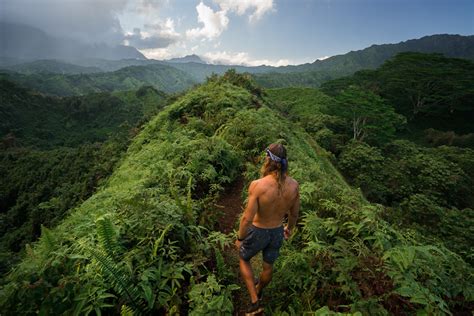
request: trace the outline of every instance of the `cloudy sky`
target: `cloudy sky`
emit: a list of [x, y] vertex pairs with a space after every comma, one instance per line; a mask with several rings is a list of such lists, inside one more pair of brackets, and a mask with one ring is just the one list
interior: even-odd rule
[[474, 35], [474, 0], [195, 0], [0, 0], [0, 20], [35, 26], [57, 37], [72, 38], [89, 42], [132, 45], [149, 58], [166, 59], [194, 53], [211, 62], [253, 65], [263, 64], [274, 65], [299, 64], [367, 47], [373, 44], [394, 43], [427, 35], [444, 33], [467, 35]]

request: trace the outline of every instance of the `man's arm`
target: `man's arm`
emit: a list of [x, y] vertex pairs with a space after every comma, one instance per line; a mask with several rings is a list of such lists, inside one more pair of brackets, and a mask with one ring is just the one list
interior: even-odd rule
[[241, 218], [238, 235], [238, 238], [243, 239], [246, 237], [248, 227], [252, 224], [254, 217], [258, 210], [258, 198], [257, 185], [257, 181], [252, 181], [249, 187], [248, 201], [247, 206]]
[[288, 238], [291, 234], [294, 228], [295, 227], [299, 212], [300, 206], [299, 186], [297, 184], [296, 190], [296, 194], [295, 199], [292, 206], [291, 207], [288, 216], [288, 224], [286, 228], [285, 229], [285, 237]]

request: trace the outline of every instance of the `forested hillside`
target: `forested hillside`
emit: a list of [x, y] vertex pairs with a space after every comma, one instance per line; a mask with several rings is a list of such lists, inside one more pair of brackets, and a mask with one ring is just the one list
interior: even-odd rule
[[[401, 229], [413, 229], [424, 239], [442, 243], [472, 264], [474, 256], [472, 251], [474, 215], [474, 151], [472, 118], [474, 113], [474, 72], [473, 63], [465, 60], [447, 58], [435, 54], [403, 53], [390, 60], [375, 71], [361, 71], [352, 76], [328, 82], [319, 90], [292, 88], [270, 90], [269, 93], [277, 108], [286, 113], [287, 117], [300, 124], [312, 135], [317, 142], [333, 154], [333, 160], [350, 184], [360, 188], [370, 201], [386, 205], [383, 217]], [[294, 107], [295, 95], [306, 95], [312, 90], [314, 103], [302, 108], [304, 98]], [[317, 100], [327, 100], [331, 95], [333, 101], [325, 101], [323, 108]]]
[[39, 237], [41, 224], [51, 228], [61, 221], [69, 209], [88, 198], [109, 175], [127, 147], [130, 139], [137, 133], [140, 126], [163, 107], [169, 97], [151, 87], [145, 86], [137, 90], [112, 93], [93, 94], [82, 97], [70, 97], [66, 98], [46, 97], [5, 80], [0, 80], [0, 136], [2, 140], [0, 147], [0, 237], [0, 270], [3, 274], [18, 258], [18, 252], [24, 249], [25, 244], [34, 241]]
[[101, 68], [95, 67], [88, 67], [76, 65], [56, 60], [38, 60], [30, 62], [17, 64], [10, 66], [3, 66], [4, 69], [10, 70], [10, 71], [28, 75], [29, 74], [46, 73], [69, 74], [81, 74], [102, 72]]
[[411, 129], [421, 129], [434, 128], [444, 131], [453, 131], [463, 134], [474, 132], [474, 126], [470, 123], [474, 117], [474, 63], [468, 60], [449, 58], [436, 54], [402, 53], [387, 62], [376, 70], [361, 71], [352, 76], [326, 83], [322, 87], [322, 91], [333, 95], [352, 85], [357, 85], [376, 93], [393, 105], [396, 111], [407, 118]]
[[[264, 294], [265, 313], [276, 315], [341, 312], [357, 314], [469, 314], [473, 307], [474, 283], [468, 243], [471, 234], [464, 232], [463, 238], [449, 240], [465, 247], [459, 249], [434, 237], [430, 240], [415, 226], [404, 226], [400, 223], [425, 223], [419, 212], [433, 212], [427, 206], [444, 207], [443, 201], [430, 199], [431, 195], [448, 198], [446, 205], [455, 200], [459, 207], [470, 201], [458, 201], [459, 194], [473, 187], [458, 187], [468, 176], [472, 154], [466, 149], [459, 155], [448, 147], [446, 157], [426, 163], [415, 154], [425, 168], [414, 181], [426, 181], [422, 186], [414, 185], [412, 191], [403, 190], [411, 200], [405, 203], [411, 212], [396, 213], [398, 209], [368, 202], [366, 188], [354, 189], [346, 183], [331, 162], [337, 163], [352, 184], [359, 185], [349, 172], [360, 159], [349, 159], [345, 165], [341, 157], [354, 146], [359, 146], [368, 159], [379, 159], [372, 152], [391, 141], [406, 120], [389, 101], [365, 87], [350, 87], [329, 95], [312, 89], [301, 90], [301, 103], [296, 89], [264, 91], [247, 76], [230, 71], [221, 77], [213, 76], [166, 107], [152, 119], [134, 139], [112, 175], [95, 194], [77, 207], [55, 228], [42, 228], [40, 241], [26, 247], [23, 260], [2, 278], [0, 306], [13, 314], [132, 314], [180, 314], [203, 315], [229, 314], [243, 310], [238, 298], [245, 294], [245, 289], [238, 285], [236, 253], [233, 248], [234, 235], [215, 231], [216, 223], [226, 211], [216, 206], [217, 201], [227, 187], [240, 178], [247, 184], [258, 176], [264, 148], [277, 140], [287, 145], [291, 175], [300, 182], [301, 216], [297, 231], [284, 245], [275, 267], [274, 280]], [[363, 106], [362, 123], [353, 142], [351, 117], [345, 114], [352, 104]], [[447, 219], [450, 224], [469, 214], [462, 211]], [[370, 161], [359, 170], [377, 172]], [[437, 163], [444, 165], [444, 169], [433, 168]]]
[[8, 73], [0, 73], [0, 77], [7, 79], [27, 88], [51, 95], [64, 96], [83, 95], [91, 93], [120, 91], [137, 89], [144, 85], [148, 85], [167, 93], [172, 93], [184, 90], [192, 86], [195, 82], [189, 75], [179, 70], [169, 66], [160, 64], [154, 64], [145, 66], [130, 66], [111, 72], [106, 72], [87, 74], [66, 75], [50, 73], [38, 73], [27, 75], [10, 72]]
[[16, 147], [52, 148], [59, 146], [73, 147], [86, 142], [100, 142], [104, 141], [113, 134], [118, 137], [120, 133], [128, 133], [127, 128], [120, 126], [126, 124], [129, 128], [134, 126], [146, 117], [149, 117], [157, 112], [164, 103], [166, 98], [165, 94], [149, 86], [145, 86], [137, 90], [112, 93], [98, 93], [85, 96], [63, 98], [44, 96], [34, 91], [28, 90], [6, 80], [0, 80], [0, 97], [3, 101], [0, 105], [0, 134], [3, 148]]

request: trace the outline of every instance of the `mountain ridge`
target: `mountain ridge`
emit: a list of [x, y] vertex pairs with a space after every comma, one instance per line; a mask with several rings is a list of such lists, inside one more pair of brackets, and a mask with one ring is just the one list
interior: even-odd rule
[[187, 55], [183, 57], [173, 58], [166, 60], [164, 60], [164, 62], [173, 63], [185, 63], [192, 62], [206, 64], [206, 62], [199, 57], [199, 56], [195, 54], [190, 54], [192, 55]]

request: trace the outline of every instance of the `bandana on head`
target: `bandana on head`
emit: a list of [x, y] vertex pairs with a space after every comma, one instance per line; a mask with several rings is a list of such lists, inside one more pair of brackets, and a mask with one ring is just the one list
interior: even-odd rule
[[281, 163], [282, 167], [282, 171], [285, 172], [287, 168], [287, 160], [283, 158], [281, 158], [275, 155], [271, 152], [269, 148], [266, 148], [265, 150], [267, 154], [267, 156], [269, 156], [272, 161], [279, 163]]

